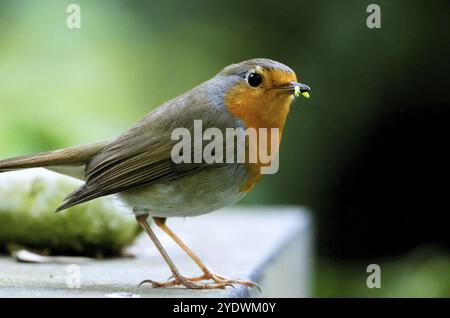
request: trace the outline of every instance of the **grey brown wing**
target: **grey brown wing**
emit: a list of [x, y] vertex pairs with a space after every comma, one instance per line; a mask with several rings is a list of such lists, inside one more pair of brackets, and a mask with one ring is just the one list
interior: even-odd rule
[[86, 171], [86, 184], [82, 187], [67, 197], [65, 202], [56, 211], [60, 211], [75, 205], [92, 200], [96, 198], [150, 185], [157, 182], [177, 179], [212, 165], [201, 162], [201, 164], [187, 163], [176, 164], [172, 161], [171, 154], [172, 147], [176, 142], [171, 139], [171, 134], [175, 128], [182, 127], [186, 128], [192, 132], [194, 119], [201, 119], [203, 123], [203, 128], [214, 127], [222, 129], [231, 128], [237, 125], [236, 120], [227, 113], [222, 107], [215, 105], [205, 92], [210, 91], [215, 91], [214, 84], [206, 82], [194, 89], [168, 102], [149, 114], [133, 127], [107, 146], [89, 161]]
[[[120, 146], [113, 143], [110, 148], [93, 159], [94, 164], [88, 165], [88, 169], [86, 175], [86, 184], [73, 193], [68, 196], [65, 201], [56, 211], [61, 211], [73, 206], [79, 204], [101, 197], [141, 187], [147, 186], [153, 183], [171, 180], [179, 178], [201, 169], [205, 164], [182, 163], [180, 164], [175, 164], [170, 156], [172, 145], [170, 142], [150, 142], [149, 144], [142, 146], [140, 150], [134, 151], [130, 151], [135, 140], [131, 139], [127, 142], [119, 142]], [[128, 151], [118, 151], [122, 149], [128, 149]]]

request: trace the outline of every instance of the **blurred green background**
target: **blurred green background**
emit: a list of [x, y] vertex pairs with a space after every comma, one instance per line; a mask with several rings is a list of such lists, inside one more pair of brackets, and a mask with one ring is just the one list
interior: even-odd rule
[[[314, 296], [450, 296], [449, 224], [443, 220], [449, 212], [442, 208], [445, 203], [445, 188], [438, 183], [448, 172], [448, 157], [441, 155], [449, 136], [449, 76], [448, 1], [377, 1], [382, 10], [382, 29], [368, 29], [366, 25], [368, 1], [210, 1], [75, 1], [81, 6], [82, 28], [73, 30], [66, 27], [68, 1], [0, 0], [0, 158], [104, 140], [119, 134], [153, 108], [213, 76], [228, 64], [255, 57], [265, 57], [278, 60], [292, 67], [302, 81], [312, 87], [312, 99], [300, 101], [291, 111], [283, 141], [279, 174], [265, 178], [240, 204], [294, 204], [308, 206], [314, 213], [317, 229]], [[383, 287], [373, 291], [365, 286], [366, 267], [370, 262], [382, 265]]]

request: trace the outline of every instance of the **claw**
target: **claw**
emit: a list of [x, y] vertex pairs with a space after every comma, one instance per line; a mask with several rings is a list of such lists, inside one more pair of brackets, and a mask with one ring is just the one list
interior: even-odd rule
[[156, 285], [159, 285], [159, 283], [155, 281], [148, 279], [146, 280], [144, 280], [138, 284], [138, 288], [139, 287], [145, 284], [151, 284], [154, 289]]
[[[183, 276], [175, 276], [173, 275], [169, 277], [168, 281], [164, 283], [160, 283], [149, 279], [143, 281], [138, 285], [140, 286], [147, 283], [151, 284], [153, 288], [164, 288], [174, 286], [183, 286], [189, 289], [224, 289], [227, 287], [237, 288], [233, 285], [238, 284], [243, 285], [249, 287], [253, 287], [257, 288], [261, 293], [262, 291], [259, 285], [253, 282], [236, 279], [227, 279], [219, 275], [209, 272], [205, 272], [202, 276], [190, 278], [187, 278]], [[210, 280], [214, 281], [214, 283], [207, 283], [201, 284], [196, 282]]]
[[162, 283], [157, 282], [152, 280], [146, 280], [142, 281], [139, 285], [140, 286], [144, 284], [149, 283], [151, 284], [153, 288], [164, 288], [174, 286], [183, 286], [189, 289], [223, 289], [231, 285], [226, 283], [208, 284], [198, 284], [191, 280], [182, 276], [180, 276], [175, 278], [168, 282]]
[[259, 285], [255, 283], [250, 281], [246, 281], [239, 279], [228, 279], [223, 277], [223, 276], [207, 271], [202, 275], [197, 277], [189, 278], [188, 280], [192, 282], [197, 282], [201, 281], [210, 280], [214, 281], [215, 284], [208, 284], [211, 286], [222, 286], [226, 287], [231, 286], [229, 287], [235, 288], [234, 284], [238, 284], [246, 286], [252, 288], [256, 288], [261, 294], [262, 290]]

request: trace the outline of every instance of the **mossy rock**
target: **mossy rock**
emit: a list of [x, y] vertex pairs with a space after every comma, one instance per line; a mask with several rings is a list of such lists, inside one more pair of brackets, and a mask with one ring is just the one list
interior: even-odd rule
[[53, 255], [79, 255], [99, 257], [120, 255], [123, 248], [134, 240], [139, 232], [139, 228], [132, 214], [121, 208], [109, 198], [101, 198], [69, 209], [59, 213], [55, 213], [55, 209], [60, 205], [64, 197], [75, 190], [81, 184], [75, 180], [40, 170], [33, 169], [28, 171], [0, 174], [0, 246], [3, 251], [7, 250], [9, 246], [16, 245], [47, 252]]

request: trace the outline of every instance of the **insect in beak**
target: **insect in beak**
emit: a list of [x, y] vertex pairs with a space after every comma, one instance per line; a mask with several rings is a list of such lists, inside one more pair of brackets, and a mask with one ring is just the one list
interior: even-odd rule
[[312, 90], [311, 89], [310, 87], [304, 84], [295, 82], [290, 82], [289, 84], [285, 86], [279, 87], [279, 89], [290, 93], [293, 93], [296, 98], [300, 96], [301, 95], [306, 98], [310, 98], [310, 94], [308, 93]]

